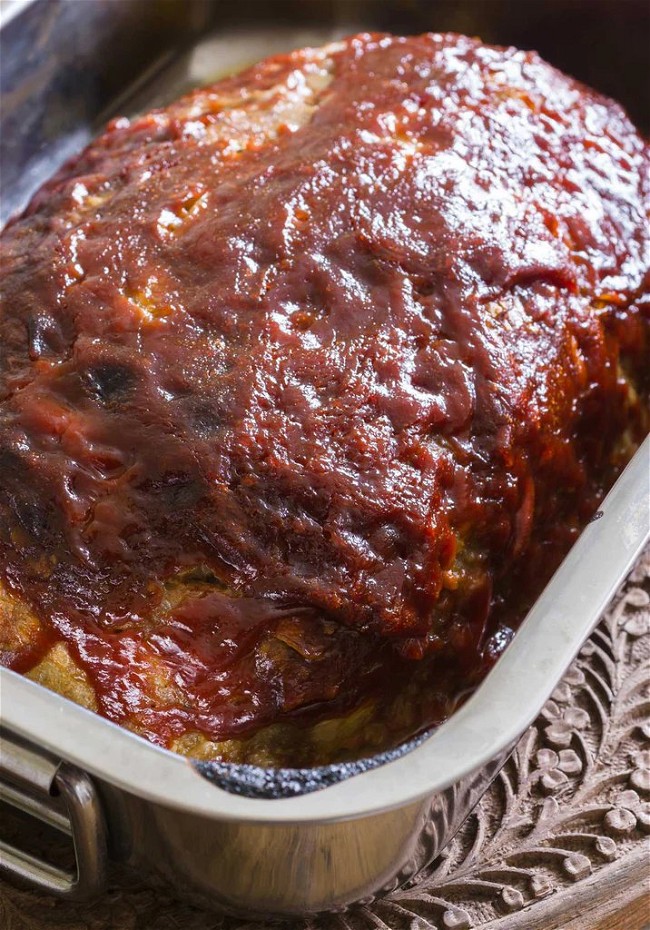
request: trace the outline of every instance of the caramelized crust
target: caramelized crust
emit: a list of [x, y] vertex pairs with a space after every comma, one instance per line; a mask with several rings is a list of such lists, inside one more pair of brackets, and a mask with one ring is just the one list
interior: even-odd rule
[[647, 147], [619, 107], [526, 53], [454, 35], [401, 38], [363, 34], [328, 47], [280, 56], [133, 121], [121, 119], [60, 171], [2, 233], [2, 312], [0, 319], [0, 628], [3, 662], [162, 745], [204, 758], [310, 764], [386, 747], [443, 718], [488, 668], [647, 428], [649, 251]]

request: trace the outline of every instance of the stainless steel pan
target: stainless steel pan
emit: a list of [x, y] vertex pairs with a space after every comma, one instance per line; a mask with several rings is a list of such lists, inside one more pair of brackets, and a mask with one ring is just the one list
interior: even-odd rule
[[[185, 894], [228, 911], [252, 915], [300, 915], [338, 908], [390, 891], [435, 857], [454, 835], [559, 680], [650, 535], [650, 440], [646, 440], [529, 614], [508, 650], [472, 698], [430, 737], [364, 763], [306, 771], [265, 772], [250, 767], [197, 764], [163, 750], [11, 672], [0, 670], [3, 739], [0, 760], [0, 799], [68, 834], [74, 843], [77, 869], [73, 875], [0, 841], [1, 870], [64, 897], [92, 896], [102, 891], [109, 856], [168, 879]], [[172, 98], [180, 92], [274, 51], [325, 40], [363, 26], [405, 31], [458, 28], [495, 40], [543, 47], [566, 11], [584, 7], [580, 0], [520, 4], [498, 0], [454, 3], [344, 2], [208, 3], [201, 0], [16, 0], [0, 29], [3, 106], [0, 112], [2, 213], [5, 218], [116, 109], [128, 113]], [[587, 21], [587, 34], [601, 37], [582, 51], [601, 57], [628, 33], [627, 77], [643, 67], [645, 42], [638, 40], [639, 5], [629, 1], [619, 23]], [[537, 42], [512, 33], [531, 28], [520, 9], [530, 10], [534, 22], [550, 21], [551, 32]], [[602, 74], [602, 88], [616, 93], [621, 57], [616, 74]], [[557, 62], [597, 84], [593, 77], [561, 61]]]

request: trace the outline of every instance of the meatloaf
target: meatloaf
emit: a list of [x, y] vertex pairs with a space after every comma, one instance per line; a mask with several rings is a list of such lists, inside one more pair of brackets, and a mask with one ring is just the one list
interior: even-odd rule
[[118, 119], [45, 185], [2, 233], [2, 314], [0, 318], [0, 643], [2, 662], [164, 747], [204, 759], [304, 765], [358, 756], [396, 743], [443, 720], [500, 655], [522, 616], [648, 428], [650, 250], [648, 148], [619, 106], [550, 67], [534, 53], [491, 47], [460, 35], [363, 35], [273, 58], [136, 119]]

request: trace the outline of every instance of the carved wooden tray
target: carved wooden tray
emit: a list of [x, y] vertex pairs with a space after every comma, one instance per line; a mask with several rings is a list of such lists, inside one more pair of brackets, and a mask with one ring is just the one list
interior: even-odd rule
[[[274, 923], [275, 930], [561, 930], [639, 930], [650, 925], [650, 702], [650, 553], [648, 549], [615, 599], [612, 606], [486, 796], [445, 853], [406, 888], [385, 899], [354, 910], [307, 921]], [[116, 868], [112, 888], [102, 902], [76, 906], [0, 884], [0, 927], [7, 930], [214, 930], [268, 930], [272, 925], [218, 917], [176, 902], [163, 890], [140, 886], [133, 877]], [[45, 840], [34, 834], [32, 847], [44, 849]]]

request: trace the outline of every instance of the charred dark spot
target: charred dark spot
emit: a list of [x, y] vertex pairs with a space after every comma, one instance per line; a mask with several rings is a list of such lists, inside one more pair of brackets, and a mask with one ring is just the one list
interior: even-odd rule
[[219, 432], [224, 423], [225, 417], [225, 412], [221, 404], [201, 401], [197, 401], [190, 404], [189, 415], [189, 420], [195, 432], [201, 437], [205, 439], [209, 439]]
[[437, 294], [441, 285], [437, 278], [431, 277], [418, 276], [413, 283], [413, 291], [417, 298], [425, 299]]
[[382, 558], [391, 559], [397, 556], [404, 556], [408, 555], [410, 543], [407, 535], [396, 525], [392, 523], [382, 523], [368, 536], [374, 549]]
[[179, 573], [165, 582], [165, 586], [170, 588], [177, 584], [200, 584], [209, 585], [221, 588], [225, 590], [226, 586], [224, 581], [216, 575], [213, 569], [205, 565], [198, 565]]
[[159, 479], [148, 484], [146, 490], [150, 493], [163, 497], [167, 506], [171, 509], [188, 508], [194, 506], [203, 494], [203, 485], [195, 476], [187, 474], [172, 473], [166, 474]]
[[22, 456], [10, 448], [0, 449], [0, 474], [2, 474], [2, 483], [0, 487], [0, 518], [10, 537], [12, 528], [20, 528], [29, 540], [29, 546], [35, 543], [45, 545], [50, 538], [55, 519], [53, 507], [49, 502], [47, 496], [32, 488], [26, 477], [29, 473], [29, 466]]
[[94, 366], [87, 371], [84, 378], [86, 384], [91, 393], [103, 404], [118, 403], [126, 401], [137, 384], [137, 377], [131, 368], [122, 364], [109, 362]]

